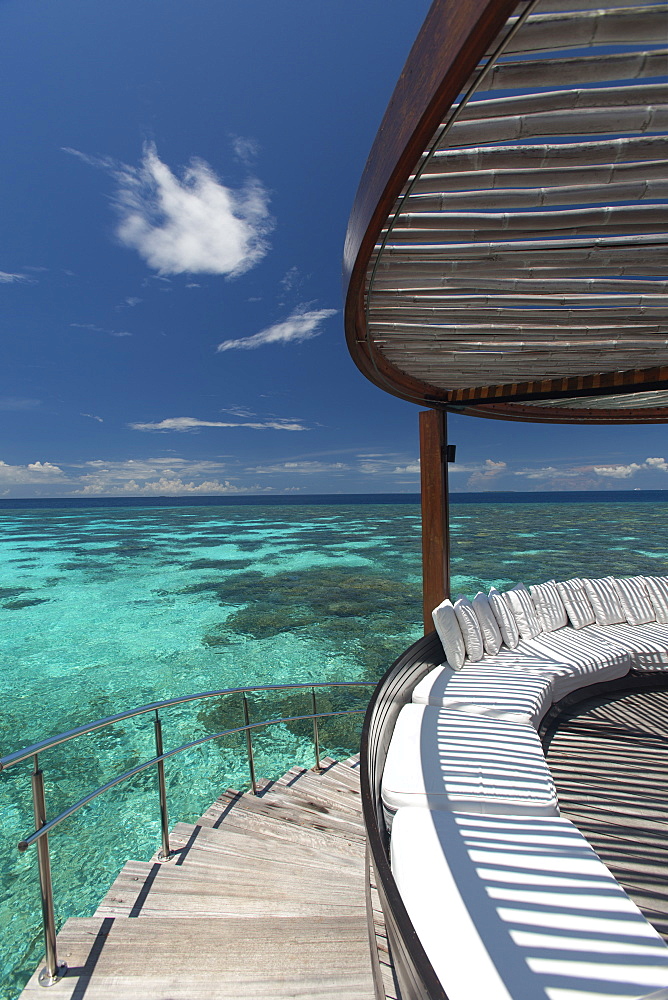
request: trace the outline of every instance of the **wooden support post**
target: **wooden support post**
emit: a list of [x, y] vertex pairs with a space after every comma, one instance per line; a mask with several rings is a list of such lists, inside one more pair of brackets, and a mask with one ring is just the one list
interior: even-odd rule
[[446, 597], [450, 597], [450, 549], [447, 454], [447, 418], [445, 412], [436, 410], [420, 411], [421, 499], [422, 517], [423, 601], [424, 629], [426, 634], [433, 630], [432, 610]]

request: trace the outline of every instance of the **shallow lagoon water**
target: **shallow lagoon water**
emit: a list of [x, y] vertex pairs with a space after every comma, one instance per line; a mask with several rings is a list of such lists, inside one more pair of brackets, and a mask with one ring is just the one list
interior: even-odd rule
[[[1, 511], [0, 572], [0, 746], [4, 753], [86, 721], [159, 699], [218, 688], [323, 680], [374, 680], [420, 632], [420, 518], [417, 504], [338, 504], [334, 505], [109, 507]], [[665, 573], [668, 548], [668, 503], [492, 503], [453, 505], [453, 592], [473, 596], [479, 589], [582, 575]], [[68, 820], [51, 837], [57, 919], [90, 914], [127, 857], [149, 858], [160, 843], [155, 774], [146, 771]], [[19, 856], [15, 844], [32, 829], [28, 763], [0, 775], [0, 967], [2, 1000], [12, 1000], [39, 959], [42, 946], [34, 849]], [[152, 719], [144, 716], [43, 754], [50, 814], [153, 753]], [[235, 736], [167, 763], [171, 820], [193, 821], [224, 786], [247, 787], [245, 756]], [[239, 699], [176, 707], [164, 713], [165, 748], [240, 724]], [[275, 777], [296, 761], [313, 762], [309, 727], [298, 724], [278, 727], [255, 737], [258, 775]], [[357, 748], [359, 721], [323, 725], [323, 751], [346, 755]], [[303, 695], [256, 697], [255, 719], [310, 711]], [[359, 704], [352, 696], [323, 696], [323, 709]]]

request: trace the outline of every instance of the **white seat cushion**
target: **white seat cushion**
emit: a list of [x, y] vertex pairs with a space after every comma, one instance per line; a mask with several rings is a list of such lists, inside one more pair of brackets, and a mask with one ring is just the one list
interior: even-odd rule
[[402, 806], [417, 806], [455, 811], [540, 815], [558, 815], [556, 791], [536, 732], [528, 724], [470, 716], [461, 712], [424, 705], [408, 704], [401, 708], [390, 743], [382, 781], [382, 799], [390, 822], [392, 813]]
[[466, 663], [461, 671], [457, 672], [445, 665], [433, 669], [415, 687], [412, 698], [413, 703], [442, 707], [470, 714], [531, 724], [536, 728], [552, 703], [552, 687], [549, 677], [533, 675], [511, 668], [506, 668], [489, 665], [484, 660], [478, 663]]
[[610, 1000], [643, 996], [668, 985], [668, 948], [625, 893], [577, 829], [565, 818], [486, 816], [400, 808], [394, 819], [391, 842], [391, 861], [394, 877], [416, 932], [450, 1000]]
[[[608, 636], [600, 636], [589, 631], [592, 626], [582, 630], [576, 630], [568, 626], [553, 633], [544, 633], [534, 639], [523, 641], [514, 652], [539, 653], [554, 658], [556, 671], [552, 668], [553, 701], [557, 701], [581, 687], [625, 676], [631, 668], [632, 660], [629, 650], [616, 643]], [[537, 669], [544, 673], [545, 668], [527, 664], [523, 669], [534, 673]], [[615, 626], [601, 627], [606, 632]]]
[[605, 643], [613, 643], [627, 651], [630, 657], [632, 669], [644, 671], [649, 670], [668, 670], [668, 625], [651, 622], [640, 625], [619, 624], [607, 626], [589, 626], [586, 631], [596, 632]]
[[578, 688], [605, 680], [611, 680], [625, 675], [632, 666], [632, 656], [628, 649], [614, 642], [609, 635], [588, 634], [589, 629], [582, 631], [567, 627], [551, 633], [542, 633], [534, 639], [521, 641], [513, 650], [502, 648], [495, 656], [486, 656], [479, 665], [502, 669], [516, 669], [524, 674], [546, 678], [551, 684], [553, 701], [557, 701]]

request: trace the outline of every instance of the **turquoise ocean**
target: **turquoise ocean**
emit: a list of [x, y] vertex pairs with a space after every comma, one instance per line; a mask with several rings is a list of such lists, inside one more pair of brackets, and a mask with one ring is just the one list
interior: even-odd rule
[[[230, 687], [321, 681], [378, 679], [400, 652], [421, 635], [420, 513], [417, 496], [373, 496], [295, 498], [201, 498], [184, 500], [0, 501], [0, 755], [83, 723], [157, 700]], [[592, 494], [466, 494], [452, 497], [452, 593], [473, 596], [477, 590], [579, 576], [668, 573], [668, 491]], [[91, 914], [127, 858], [150, 859], [160, 842], [156, 775], [151, 769], [94, 801], [54, 831], [50, 839], [57, 918]], [[35, 848], [20, 855], [15, 845], [33, 829], [29, 761], [0, 774], [0, 1000], [14, 1000], [43, 953]], [[50, 816], [112, 777], [154, 755], [151, 715], [126, 721], [41, 754]], [[248, 787], [246, 756], [236, 736], [185, 753], [166, 764], [171, 820], [194, 821], [225, 786]], [[165, 749], [241, 724], [241, 700], [233, 696], [175, 707], [162, 713]], [[254, 738], [258, 776], [276, 777], [296, 762], [314, 762], [309, 724], [295, 723], [262, 731]], [[310, 695], [258, 694], [250, 701], [253, 720], [310, 712]], [[322, 725], [323, 753], [347, 756], [358, 748], [361, 715]], [[366, 697], [333, 691], [323, 695], [321, 711], [362, 706]]]

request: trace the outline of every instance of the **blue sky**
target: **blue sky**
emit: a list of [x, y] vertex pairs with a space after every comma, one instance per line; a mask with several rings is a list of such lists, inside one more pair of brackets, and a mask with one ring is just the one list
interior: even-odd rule
[[[349, 212], [369, 148], [406, 55], [428, 8], [426, 0], [310, 0], [57, 0], [0, 0], [0, 48], [3, 217], [0, 241], [0, 308], [3, 348], [0, 372], [0, 496], [173, 495], [228, 493], [415, 492], [419, 487], [417, 408], [381, 392], [361, 377], [347, 353], [342, 328], [341, 251]], [[665, 427], [555, 427], [450, 417], [450, 437], [459, 446], [451, 480], [452, 490], [668, 488]]]

